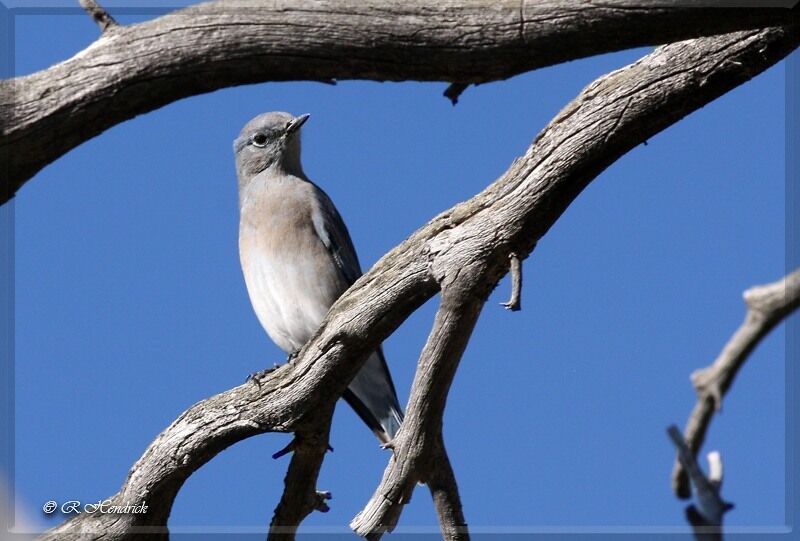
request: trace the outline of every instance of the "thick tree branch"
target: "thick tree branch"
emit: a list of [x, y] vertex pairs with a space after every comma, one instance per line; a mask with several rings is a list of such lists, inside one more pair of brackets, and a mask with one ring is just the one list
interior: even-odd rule
[[380, 0], [357, 0], [332, 3], [313, 0], [280, 0], [270, 3], [229, 0], [197, 5], [144, 23], [114, 28], [85, 50], [45, 71], [0, 82], [0, 155], [7, 166], [0, 184], [0, 204], [6, 201], [40, 169], [78, 145], [114, 125], [185, 97], [236, 85], [267, 81], [348, 79], [444, 81], [465, 84], [501, 80], [532, 69], [604, 52], [736, 30], [758, 28], [786, 22], [786, 11], [778, 8], [696, 8], [675, 0], [607, 0], [601, 3], [586, 0], [561, 0], [545, 3], [528, 0], [460, 0], [387, 2]]
[[[140, 528], [158, 528], [162, 533], [173, 499], [185, 478], [220, 451], [239, 440], [262, 432], [314, 430], [318, 421], [310, 412], [331, 407], [360, 367], [367, 355], [394, 331], [405, 318], [440, 289], [448, 289], [464, 270], [483, 277], [476, 286], [493, 285], [506, 270], [511, 251], [525, 257], [586, 185], [624, 153], [671, 124], [778, 62], [798, 45], [797, 24], [699, 39], [664, 46], [631, 65], [594, 81], [556, 117], [506, 173], [477, 196], [439, 215], [386, 255], [336, 302], [317, 333], [292, 363], [265, 375], [258, 385], [249, 383], [198, 403], [183, 414], [155, 440], [133, 468], [115, 500], [137, 502], [146, 499], [154, 513], [145, 515], [115, 515], [116, 524], [106, 524], [107, 517], [83, 514], [48, 533], [47, 538], [83, 530], [95, 533], [87, 538], [124, 539]], [[422, 403], [408, 405], [411, 413], [422, 410]], [[381, 520], [379, 526], [388, 526], [392, 520]]]
[[[744, 292], [744, 299], [747, 306], [747, 310], [744, 321], [724, 347], [717, 358], [710, 366], [694, 372], [690, 377], [697, 392], [698, 400], [687, 422], [684, 432], [684, 437], [691, 452], [695, 457], [703, 443], [714, 412], [720, 410], [723, 395], [728, 391], [738, 372], [757, 345], [781, 321], [800, 306], [800, 268], [781, 279], [770, 284], [753, 287]], [[691, 494], [687, 474], [681, 462], [676, 460], [672, 476], [673, 490], [679, 498], [688, 498]]]

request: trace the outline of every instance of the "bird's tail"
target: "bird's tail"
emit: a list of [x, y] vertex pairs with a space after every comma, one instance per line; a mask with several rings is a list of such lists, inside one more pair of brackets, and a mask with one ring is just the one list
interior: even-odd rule
[[381, 442], [385, 444], [392, 440], [402, 424], [404, 415], [398, 401], [395, 388], [387, 365], [381, 349], [377, 349], [368, 359], [350, 384], [343, 397], [365, 423], [376, 435]]

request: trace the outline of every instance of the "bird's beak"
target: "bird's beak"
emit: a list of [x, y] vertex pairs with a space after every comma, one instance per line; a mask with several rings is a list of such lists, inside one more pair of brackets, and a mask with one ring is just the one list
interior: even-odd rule
[[310, 118], [310, 114], [302, 114], [291, 121], [285, 132], [288, 134], [290, 134], [296, 131]]

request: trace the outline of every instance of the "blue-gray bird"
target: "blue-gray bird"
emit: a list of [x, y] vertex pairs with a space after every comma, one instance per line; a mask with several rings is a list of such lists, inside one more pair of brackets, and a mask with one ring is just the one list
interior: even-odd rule
[[[310, 118], [308, 114], [295, 117], [285, 112], [271, 112], [257, 116], [245, 125], [234, 144], [239, 191], [240, 220], [239, 241], [240, 259], [249, 296], [257, 317], [271, 339], [291, 357], [312, 337], [333, 303], [361, 276], [361, 268], [347, 228], [330, 198], [303, 173], [300, 157], [300, 127]], [[403, 414], [380, 346], [367, 360], [342, 396], [383, 443], [391, 442], [403, 419]]]

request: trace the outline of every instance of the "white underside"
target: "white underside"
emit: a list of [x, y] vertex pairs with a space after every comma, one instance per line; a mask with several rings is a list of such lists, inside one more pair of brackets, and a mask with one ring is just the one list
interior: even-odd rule
[[296, 352], [309, 340], [324, 318], [329, 308], [342, 291], [337, 291], [340, 279], [333, 275], [327, 280], [328, 288], [320, 285], [326, 283], [325, 277], [318, 274], [318, 267], [309, 259], [297, 253], [287, 255], [275, 254], [268, 256], [257, 249], [250, 248], [246, 257], [242, 257], [242, 265], [247, 288], [255, 312], [260, 322], [272, 340], [286, 353]]

